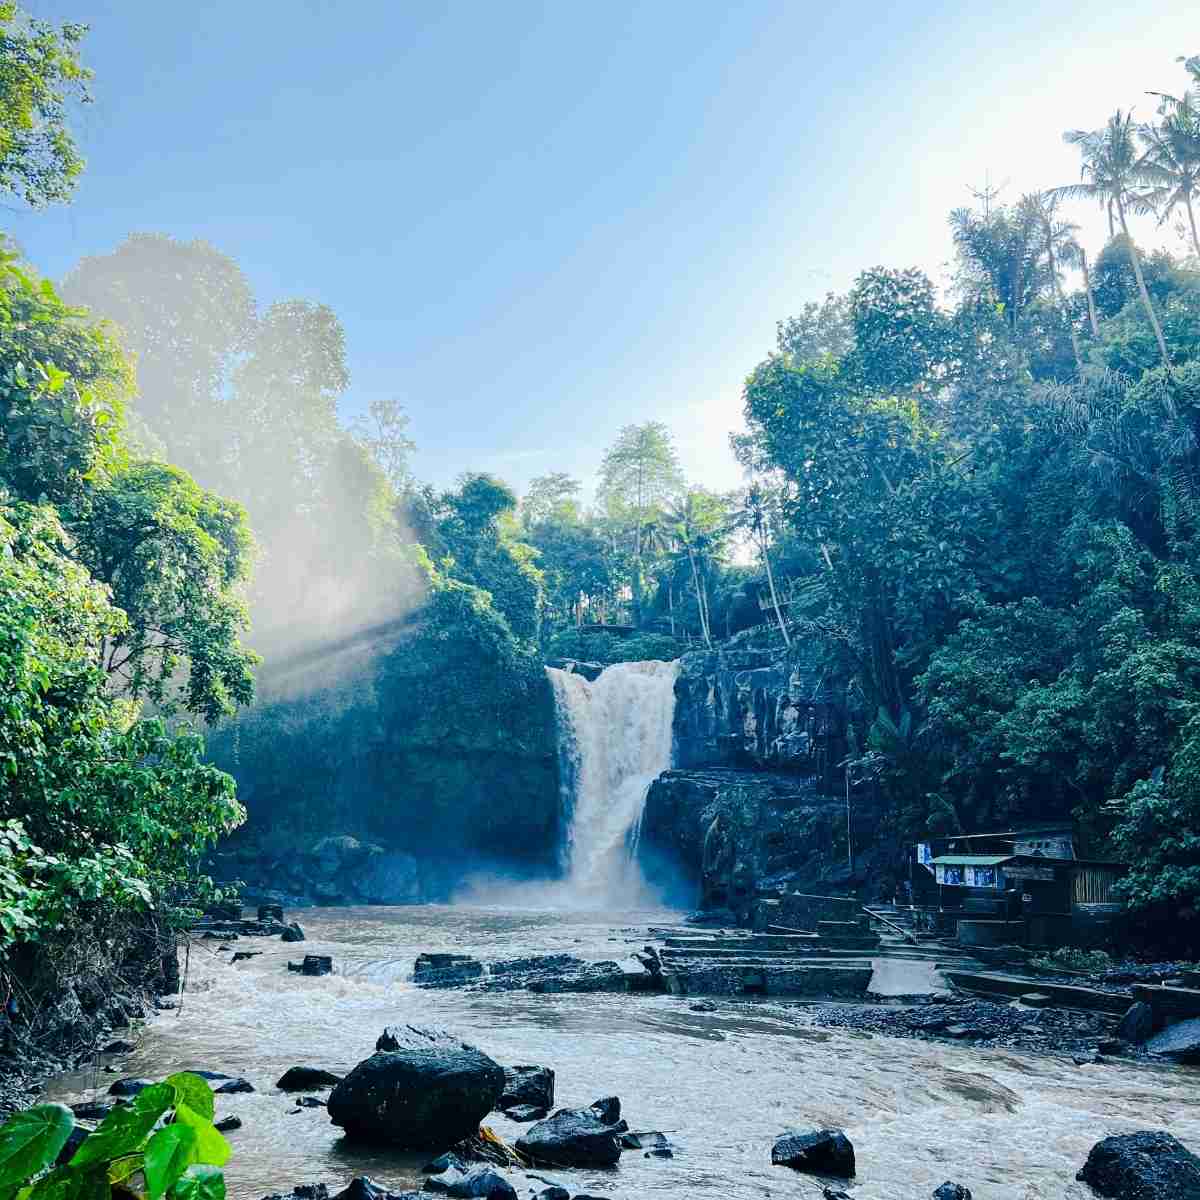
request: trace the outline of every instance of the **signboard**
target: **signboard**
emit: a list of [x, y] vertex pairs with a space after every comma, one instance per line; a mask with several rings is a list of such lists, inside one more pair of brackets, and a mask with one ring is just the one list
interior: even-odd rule
[[1008, 879], [1053, 882], [1055, 878], [1054, 868], [1020, 864], [1007, 865], [1002, 868], [1004, 876]]

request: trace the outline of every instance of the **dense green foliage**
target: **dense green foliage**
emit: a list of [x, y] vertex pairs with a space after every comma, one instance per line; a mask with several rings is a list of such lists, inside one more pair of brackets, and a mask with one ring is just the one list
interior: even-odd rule
[[220, 1169], [228, 1160], [232, 1149], [213, 1124], [214, 1104], [210, 1085], [199, 1076], [182, 1071], [144, 1089], [126, 1106], [114, 1108], [94, 1131], [90, 1131], [64, 1164], [55, 1165], [76, 1126], [71, 1109], [59, 1104], [43, 1104], [13, 1115], [0, 1129], [0, 1194], [13, 1200], [99, 1200], [116, 1195], [144, 1195], [147, 1200], [225, 1200], [225, 1181]]
[[[918, 271], [868, 270], [851, 291], [780, 325], [779, 347], [746, 381], [747, 434], [734, 440], [743, 463], [774, 482], [787, 535], [776, 543], [802, 571], [782, 571], [790, 635], [816, 637], [869, 713], [849, 769], [882, 785], [898, 835], [993, 827], [1024, 819], [1075, 816], [1091, 856], [1125, 858], [1132, 866], [1125, 893], [1136, 906], [1169, 905], [1195, 923], [1200, 905], [1200, 812], [1196, 808], [1200, 707], [1200, 261], [1138, 251], [1125, 217], [1171, 201], [1185, 206], [1191, 193], [1153, 194], [1161, 128], [1136, 128], [1121, 113], [1102, 131], [1068, 136], [1084, 155], [1084, 183], [1047, 195], [951, 216], [960, 265], [956, 306], [944, 307]], [[1091, 265], [1056, 212], [1059, 199], [1075, 193], [1110, 203], [1117, 233]], [[1175, 101], [1172, 151], [1198, 164], [1200, 114]], [[1068, 295], [1061, 272], [1080, 267], [1082, 290]]]

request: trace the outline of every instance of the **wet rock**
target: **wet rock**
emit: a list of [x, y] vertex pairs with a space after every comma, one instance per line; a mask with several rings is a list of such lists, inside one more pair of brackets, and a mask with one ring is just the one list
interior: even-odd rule
[[256, 1090], [252, 1084], [247, 1080], [239, 1077], [228, 1081], [214, 1089], [214, 1094], [226, 1094], [249, 1093]]
[[555, 974], [537, 977], [526, 983], [526, 990], [539, 994], [611, 992], [624, 992], [628, 990], [627, 975], [615, 961], [589, 963], [581, 969], [562, 975]]
[[426, 988], [445, 988], [461, 986], [479, 979], [483, 973], [482, 963], [468, 955], [423, 953], [417, 957], [414, 967], [413, 981], [416, 985]]
[[505, 1110], [519, 1106], [526, 1106], [548, 1110], [554, 1106], [555, 1084], [555, 1072], [550, 1068], [532, 1065], [516, 1065], [504, 1068], [505, 1084], [497, 1107]]
[[330, 1200], [327, 1185], [319, 1184], [304, 1184], [296, 1185], [290, 1193], [276, 1193], [263, 1197], [262, 1200]]
[[310, 955], [305, 955], [301, 963], [296, 963], [289, 961], [287, 965], [289, 971], [295, 972], [307, 976], [321, 976], [331, 974], [333, 969], [332, 956]]
[[214, 1126], [218, 1131], [223, 1133], [232, 1131], [241, 1128], [243, 1123], [241, 1118], [235, 1115], [230, 1115], [217, 1120]]
[[1134, 1002], [1124, 1014], [1116, 1030], [1116, 1036], [1129, 1043], [1140, 1044], [1146, 1041], [1153, 1035], [1154, 1029], [1153, 1011], [1150, 1005], [1144, 1002]]
[[129, 1097], [137, 1095], [139, 1092], [152, 1085], [154, 1081], [149, 1079], [132, 1077], [123, 1077], [114, 1081], [108, 1089], [108, 1094], [121, 1097]]
[[1077, 1179], [1088, 1184], [1102, 1196], [1127, 1200], [1196, 1200], [1200, 1195], [1200, 1160], [1172, 1135], [1162, 1130], [1138, 1132], [1106, 1138], [1094, 1145]]
[[589, 1106], [589, 1110], [598, 1120], [608, 1125], [615, 1125], [621, 1120], [621, 1103], [618, 1097], [608, 1096], [597, 1100]]
[[260, 951], [236, 951], [231, 958], [232, 963], [248, 960], [263, 953]]
[[643, 1157], [648, 1158], [671, 1159], [674, 1157], [673, 1150], [668, 1146], [659, 1146], [645, 1152]]
[[301, 927], [298, 923], [293, 922], [286, 926], [280, 936], [282, 942], [289, 943], [296, 943], [306, 941], [305, 935]]
[[349, 1138], [415, 1149], [444, 1146], [477, 1133], [481, 1119], [492, 1111], [504, 1085], [504, 1070], [481, 1050], [461, 1045], [378, 1052], [357, 1065], [331, 1093], [328, 1104], [331, 1122], [343, 1128]]
[[516, 1142], [517, 1151], [536, 1161], [561, 1166], [608, 1166], [618, 1162], [621, 1152], [619, 1137], [621, 1131], [599, 1118], [592, 1109], [580, 1110], [563, 1109], [531, 1127]]
[[102, 1052], [116, 1054], [133, 1052], [136, 1048], [135, 1044], [125, 1039], [118, 1039], [109, 1043], [104, 1047]]
[[549, 1108], [531, 1105], [516, 1105], [500, 1109], [505, 1116], [518, 1123], [528, 1123], [544, 1119], [549, 1114]]
[[972, 1200], [972, 1194], [970, 1190], [962, 1185], [951, 1181], [947, 1181], [940, 1185], [932, 1194], [934, 1200]]
[[257, 918], [260, 923], [284, 923], [283, 905], [275, 903], [260, 904], [257, 909]]
[[689, 1010], [696, 1012], [716, 1012], [719, 1008], [713, 1001], [701, 1000], [689, 1003]]
[[641, 1131], [637, 1132], [626, 1132], [620, 1135], [621, 1146], [626, 1149], [639, 1149], [643, 1150], [658, 1149], [669, 1147], [670, 1143], [665, 1134], [658, 1131]]
[[212, 1071], [204, 1069], [193, 1069], [189, 1068], [189, 1073], [194, 1074], [208, 1081], [217, 1081], [228, 1080], [234, 1077], [225, 1073]]
[[77, 1118], [89, 1120], [101, 1120], [112, 1111], [113, 1105], [98, 1101], [88, 1101], [74, 1104], [70, 1106], [73, 1113]]
[[335, 1085], [342, 1081], [342, 1077], [326, 1070], [305, 1066], [293, 1066], [277, 1081], [275, 1086], [284, 1091], [297, 1091], [314, 1090]]
[[851, 1178], [855, 1175], [855, 1160], [853, 1146], [842, 1130], [824, 1129], [805, 1132], [788, 1132], [777, 1138], [772, 1150], [772, 1162], [776, 1165], [784, 1165], [800, 1171]]
[[424, 1190], [462, 1198], [484, 1197], [488, 1200], [516, 1200], [517, 1193], [510, 1182], [493, 1166], [481, 1163], [464, 1171], [452, 1168], [438, 1175], [432, 1176], [425, 1181]]
[[327, 1107], [327, 1102], [319, 1098], [310, 1096], [303, 1096], [296, 1100], [297, 1107], [306, 1108], [322, 1108]]
[[567, 1189], [558, 1185], [550, 1185], [535, 1194], [534, 1200], [571, 1200], [570, 1193]]
[[387, 1026], [376, 1041], [375, 1051], [391, 1051], [429, 1049], [434, 1048], [475, 1050], [476, 1048], [443, 1030], [428, 1027], [405, 1024], [406, 1025]]
[[1191, 1018], [1169, 1026], [1146, 1041], [1146, 1049], [1150, 1054], [1180, 1063], [1191, 1064], [1200, 1063], [1200, 1018]]
[[851, 1196], [843, 1190], [830, 1187], [825, 1187], [822, 1192], [823, 1200], [852, 1200]]
[[352, 1179], [345, 1189], [335, 1195], [333, 1200], [405, 1200], [421, 1196], [418, 1192], [395, 1193], [376, 1183], [367, 1176], [357, 1176]]

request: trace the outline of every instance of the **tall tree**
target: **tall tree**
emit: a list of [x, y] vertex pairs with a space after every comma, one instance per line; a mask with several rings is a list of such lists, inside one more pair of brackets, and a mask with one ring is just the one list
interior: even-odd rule
[[1182, 207], [1186, 215], [1194, 253], [1200, 258], [1200, 235], [1197, 230], [1194, 202], [1200, 194], [1200, 107], [1195, 106], [1190, 95], [1176, 101], [1159, 123], [1143, 126], [1142, 134], [1147, 146], [1143, 168], [1149, 187], [1146, 197], [1159, 213], [1160, 224], [1168, 220], [1177, 209]]
[[770, 556], [770, 548], [775, 500], [765, 485], [759, 482], [753, 482], [739, 495], [734, 513], [734, 525], [748, 532], [755, 545], [766, 576], [773, 609], [781, 635], [786, 645], [790, 647], [791, 639], [782, 611]]
[[67, 110], [72, 101], [88, 102], [87, 85], [93, 74], [80, 63], [79, 47], [88, 27], [73, 22], [57, 26], [26, 16], [16, 3], [0, 3], [0, 190], [18, 196], [33, 207], [69, 200], [84, 163], [67, 124]]
[[1046, 268], [1057, 306], [1068, 328], [1077, 371], [1082, 373], [1083, 363], [1078, 337], [1063, 294], [1059, 263], [1077, 261], [1083, 252], [1075, 237], [1079, 227], [1075, 224], [1058, 220], [1056, 214], [1059, 198], [1049, 193], [1037, 193], [1023, 197], [1019, 207], [1029, 215], [1041, 232], [1042, 250], [1046, 258]]
[[1129, 231], [1127, 215], [1153, 211], [1142, 189], [1148, 181], [1145, 161], [1137, 143], [1137, 127], [1132, 114], [1117, 110], [1103, 129], [1092, 131], [1073, 130], [1064, 134], [1064, 141], [1079, 148], [1082, 158], [1081, 183], [1053, 189], [1053, 194], [1061, 197], [1094, 199], [1116, 213], [1123, 232], [1142, 303], [1156, 339], [1163, 364], [1169, 368], [1171, 361], [1163, 331], [1146, 287], [1140, 255]]
[[623, 427], [602, 461], [599, 497], [609, 514], [623, 525], [632, 546], [634, 567], [631, 581], [635, 624], [641, 624], [645, 573], [645, 529], [653, 513], [682, 488], [683, 480], [670, 432], [663, 423], [652, 421]]

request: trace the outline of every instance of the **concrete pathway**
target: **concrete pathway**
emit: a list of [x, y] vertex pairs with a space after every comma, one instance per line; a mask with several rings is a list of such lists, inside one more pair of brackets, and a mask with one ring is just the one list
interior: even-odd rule
[[925, 961], [886, 957], [871, 959], [873, 972], [868, 990], [876, 995], [892, 997], [896, 996], [925, 995], [949, 990], [947, 983], [933, 961]]

